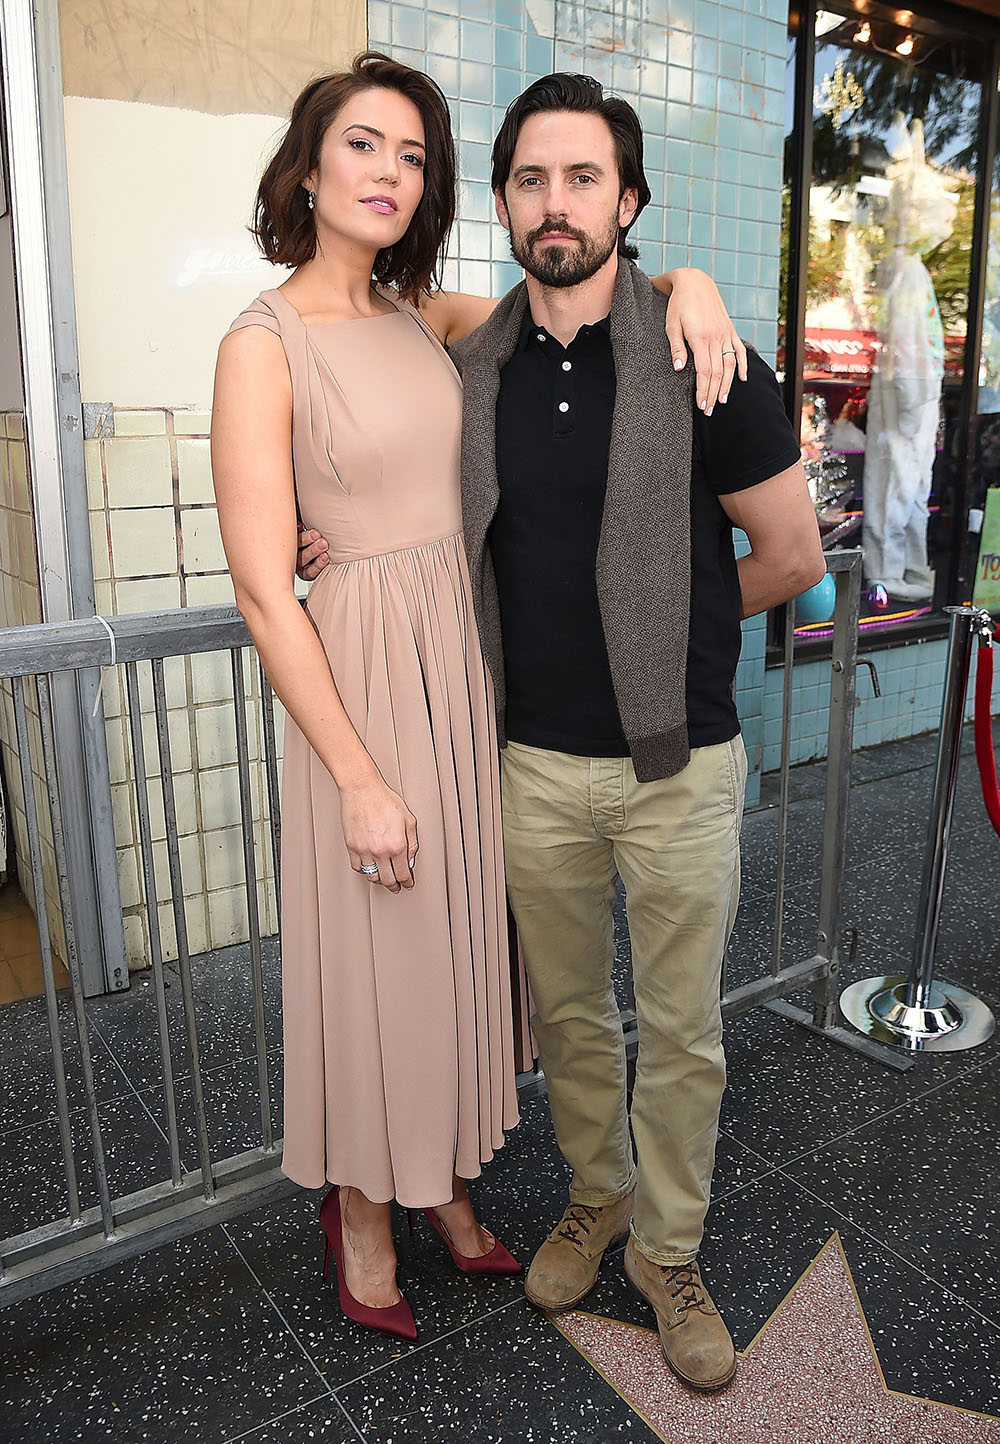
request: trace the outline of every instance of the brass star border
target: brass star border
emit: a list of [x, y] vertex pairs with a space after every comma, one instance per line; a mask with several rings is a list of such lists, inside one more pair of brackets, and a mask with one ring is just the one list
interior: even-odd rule
[[779, 1444], [847, 1444], [1000, 1444], [1000, 1418], [894, 1390], [887, 1384], [839, 1234], [835, 1231], [739, 1357], [736, 1379], [719, 1393], [697, 1393], [684, 1387], [665, 1366], [656, 1330], [574, 1310], [552, 1322], [664, 1444]]

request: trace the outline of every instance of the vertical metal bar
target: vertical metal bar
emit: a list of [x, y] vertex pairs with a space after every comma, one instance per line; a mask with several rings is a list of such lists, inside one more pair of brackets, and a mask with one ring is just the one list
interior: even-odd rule
[[210, 1200], [215, 1194], [206, 1117], [195, 1007], [191, 977], [178, 838], [175, 797], [173, 782], [162, 658], [153, 658], [151, 663], [164, 810], [167, 852], [186, 1032], [191, 1061], [198, 1153], [205, 1197]]
[[791, 139], [789, 158], [791, 174], [790, 192], [788, 290], [786, 308], [784, 400], [786, 411], [798, 437], [803, 389], [803, 357], [807, 296], [809, 241], [809, 221], [813, 155], [813, 126], [816, 0], [804, 0], [798, 11]]
[[161, 937], [159, 923], [155, 873], [140, 699], [137, 674], [137, 663], [131, 662], [125, 665], [125, 674], [129, 725], [135, 782], [143, 882], [146, 905], [161, 1057], [163, 1068], [165, 1108], [171, 1164], [171, 1178], [175, 1186], [180, 1184], [182, 1173], [163, 966]]
[[842, 908], [843, 882], [845, 870], [856, 679], [858, 635], [860, 610], [861, 554], [858, 550], [836, 575], [836, 595], [832, 649], [829, 718], [819, 914], [816, 952], [830, 962], [826, 975], [815, 983], [813, 991], [813, 1024], [827, 1029], [836, 1023], [839, 962], [838, 938]]
[[24, 797], [31, 869], [35, 898], [35, 912], [41, 952], [47, 1017], [52, 1053], [60, 1137], [67, 1188], [70, 1219], [75, 1223], [81, 1216], [77, 1175], [73, 1149], [69, 1103], [52, 960], [43, 870], [32, 774], [22, 678], [12, 678], [14, 711], [22, 788]]
[[951, 617], [945, 681], [930, 815], [919, 898], [911, 971], [906, 992], [905, 1005], [910, 1008], [927, 1006], [933, 980], [935, 955], [942, 903], [961, 742], [964, 708], [972, 646], [974, 623], [980, 614], [974, 608], [953, 608]]
[[[83, 889], [86, 898], [96, 889], [96, 918], [99, 941], [94, 949], [103, 961], [102, 973], [91, 980], [88, 994], [128, 990], [130, 982], [122, 913], [117, 845], [111, 801], [111, 781], [103, 707], [94, 713], [101, 673], [98, 667], [77, 670], [76, 678], [82, 749], [84, 803], [80, 809], [79, 837], [73, 840], [80, 862], [92, 857], [91, 870]], [[75, 718], [59, 733], [60, 757], [63, 769], [76, 769]]]
[[271, 1115], [265, 1022], [261, 950], [248, 747], [248, 732], [245, 695], [245, 679], [242, 648], [232, 648], [231, 653], [243, 846], [257, 1061], [263, 1149], [270, 1151], [274, 1145]]
[[275, 885], [277, 923], [280, 931], [281, 904], [280, 867], [281, 828], [276, 736], [273, 709], [273, 692], [262, 664], [258, 658], [258, 666], [260, 682], [265, 745], [265, 762], [272, 857]]
[[33, 5], [29, 0], [0, 0], [0, 30], [4, 37], [2, 60], [9, 154], [23, 370], [44, 617], [49, 621], [94, 614], [94, 576], [88, 519], [66, 151], [65, 109], [62, 85], [58, 7]]
[[771, 975], [776, 977], [781, 968], [788, 827], [788, 805], [791, 741], [792, 701], [794, 673], [794, 638], [796, 606], [794, 597], [786, 603], [783, 673], [782, 722], [776, 888]]
[[[82, 978], [68, 885], [67, 860], [60, 796], [56, 774], [53, 716], [48, 677], [40, 674], [36, 680], [44, 761], [59, 892], [63, 916], [67, 955], [66, 964], [70, 975], [72, 997], [85, 1089], [95, 1171], [104, 1233], [109, 1239], [115, 1234], [115, 1224], [108, 1183], [106, 1161], [100, 1127], [88, 1023], [85, 1007]], [[25, 795], [26, 817], [29, 805], [34, 810], [34, 793], [30, 788]], [[18, 678], [15, 684], [15, 706], [20, 695], [22, 709], [23, 696]], [[39, 926], [40, 938], [47, 947], [47, 923], [44, 931]], [[44, 911], [44, 887], [40, 894]]]
[[[813, 124], [816, 16], [818, 0], [802, 0], [791, 9], [790, 28], [794, 30], [795, 42], [791, 129], [789, 133], [784, 178], [789, 190], [787, 290], [784, 298], [785, 344], [783, 392], [784, 406], [796, 436], [800, 436], [804, 369], [804, 336], [808, 299], [809, 226], [813, 156]], [[768, 619], [768, 639], [777, 641], [780, 609]]]
[[[65, 123], [60, 60], [58, 7], [21, 0], [0, 0], [0, 48], [6, 116], [27, 435], [42, 612], [47, 622], [94, 614], [94, 576], [88, 519], [65, 143]], [[96, 666], [53, 676], [51, 686], [55, 751], [63, 787], [64, 839], [70, 867], [65, 888], [71, 897], [81, 949], [80, 965], [87, 995], [128, 986], [113, 823], [105, 804], [110, 786], [106, 738], [102, 718], [90, 716], [100, 675]]]

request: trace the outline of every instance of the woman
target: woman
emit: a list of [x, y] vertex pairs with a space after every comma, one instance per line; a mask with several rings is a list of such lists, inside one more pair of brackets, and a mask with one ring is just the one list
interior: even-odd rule
[[[344, 74], [325, 77], [304, 89], [257, 195], [256, 233], [267, 258], [297, 269], [239, 316], [220, 347], [212, 430], [213, 464], [221, 527], [238, 603], [276, 692], [287, 710], [282, 798], [282, 934], [285, 1066], [284, 1172], [306, 1187], [334, 1182], [320, 1215], [337, 1260], [341, 1306], [352, 1319], [401, 1337], [416, 1337], [412, 1313], [396, 1287], [390, 1201], [423, 1209], [464, 1272], [520, 1272], [517, 1262], [475, 1219], [465, 1188], [517, 1120], [492, 694], [476, 635], [461, 530], [459, 487], [460, 383], [440, 343], [460, 339], [484, 319], [493, 303], [435, 291], [435, 274], [454, 215], [454, 153], [446, 102], [428, 77], [376, 54], [365, 54]], [[329, 565], [302, 610], [293, 593], [298, 509], [304, 524], [330, 540]]]

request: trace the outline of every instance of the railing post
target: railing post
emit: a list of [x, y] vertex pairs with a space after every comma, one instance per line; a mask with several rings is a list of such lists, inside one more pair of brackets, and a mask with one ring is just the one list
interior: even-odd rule
[[826, 1030], [836, 1023], [839, 967], [839, 936], [846, 862], [848, 816], [856, 688], [857, 653], [860, 606], [861, 553], [855, 550], [846, 564], [835, 572], [836, 592], [831, 667], [827, 766], [821, 868], [821, 883], [816, 945], [816, 954], [828, 960], [827, 973], [813, 985], [813, 1025]]

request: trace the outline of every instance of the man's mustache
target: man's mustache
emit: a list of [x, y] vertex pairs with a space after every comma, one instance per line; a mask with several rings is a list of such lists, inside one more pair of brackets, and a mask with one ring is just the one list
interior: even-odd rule
[[554, 233], [581, 241], [585, 240], [585, 234], [565, 224], [554, 221], [547, 221], [528, 235], [528, 242], [531, 246], [544, 235]]

